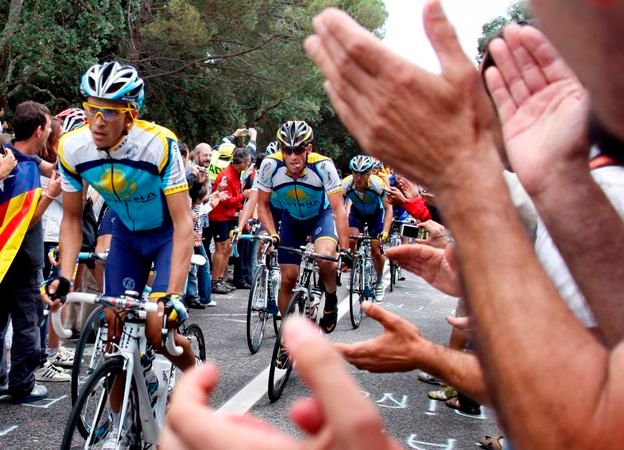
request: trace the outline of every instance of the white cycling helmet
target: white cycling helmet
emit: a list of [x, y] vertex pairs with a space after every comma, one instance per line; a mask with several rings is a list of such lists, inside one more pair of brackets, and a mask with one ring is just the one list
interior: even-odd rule
[[266, 154], [269, 155], [279, 152], [279, 146], [278, 141], [273, 141], [269, 143], [266, 149]]
[[349, 162], [349, 167], [352, 172], [359, 173], [364, 173], [372, 170], [374, 165], [374, 161], [372, 157], [365, 155], [357, 155], [351, 159], [350, 164]]
[[288, 121], [280, 127], [277, 133], [277, 139], [284, 147], [298, 147], [310, 143], [313, 139], [313, 129], [304, 121]]
[[62, 121], [62, 129], [63, 133], [68, 132], [83, 126], [86, 122], [86, 114], [82, 109], [78, 108], [68, 108], [55, 116], [55, 118]]
[[142, 106], [144, 98], [144, 82], [139, 76], [137, 70], [132, 66], [126, 65], [122, 65], [117, 62], [106, 62], [102, 64], [96, 64], [90, 67], [82, 77], [80, 89], [83, 96], [110, 100], [129, 103], [138, 110]]

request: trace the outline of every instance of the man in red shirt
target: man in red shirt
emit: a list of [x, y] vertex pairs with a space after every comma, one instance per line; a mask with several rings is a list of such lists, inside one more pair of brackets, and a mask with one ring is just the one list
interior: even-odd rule
[[241, 192], [241, 173], [247, 169], [251, 162], [251, 154], [246, 148], [235, 148], [230, 165], [218, 174], [212, 190], [217, 190], [222, 185], [221, 190], [230, 196], [222, 201], [209, 213], [209, 235], [215, 239], [215, 251], [212, 257], [212, 292], [219, 294], [227, 294], [232, 290], [223, 279], [231, 250], [230, 232], [237, 224], [237, 214], [242, 208], [244, 198]]

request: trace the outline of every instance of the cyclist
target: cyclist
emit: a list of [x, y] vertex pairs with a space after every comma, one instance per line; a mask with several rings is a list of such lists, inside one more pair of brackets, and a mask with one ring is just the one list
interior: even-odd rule
[[153, 262], [155, 271], [151, 297], [159, 302], [159, 314], [148, 314], [146, 321], [146, 335], [154, 348], [165, 355], [183, 370], [195, 365], [195, 359], [188, 340], [176, 335], [176, 344], [184, 348], [183, 354], [176, 357], [169, 355], [161, 344], [163, 311], [167, 316], [171, 327], [176, 325], [172, 321], [187, 317], [182, 299], [193, 247], [193, 222], [185, 174], [176, 136], [165, 128], [137, 118], [144, 99], [144, 84], [135, 68], [114, 62], [92, 65], [83, 76], [80, 88], [86, 100], [83, 104], [89, 126], [80, 128], [63, 135], [59, 144], [59, 165], [62, 178], [64, 212], [60, 236], [61, 257], [60, 276], [49, 288], [58, 296], [63, 295], [69, 290], [71, 274], [81, 245], [82, 197], [83, 181], [90, 185], [103, 197], [117, 218], [112, 227], [112, 237], [105, 275], [105, 293], [116, 297], [129, 290], [141, 293], [145, 286]]
[[[384, 296], [383, 273], [385, 258], [381, 251], [381, 244], [386, 244], [393, 219], [393, 209], [386, 197], [386, 186], [383, 180], [378, 176], [373, 174], [374, 160], [368, 155], [356, 155], [350, 162], [349, 167], [352, 173], [344, 179], [342, 183], [343, 195], [348, 204], [347, 209], [349, 210], [348, 219], [351, 234], [355, 235], [364, 230], [365, 225], [368, 225], [370, 236], [378, 236], [377, 240], [371, 242], [371, 247], [374, 264], [377, 275], [375, 298], [377, 302], [381, 302]], [[353, 251], [356, 241], [351, 241]]]
[[[255, 178], [258, 189], [258, 213], [260, 221], [276, 243], [291, 247], [298, 247], [305, 244], [307, 237], [311, 236], [316, 252], [336, 257], [338, 241], [342, 249], [348, 247], [348, 225], [341, 193], [342, 186], [332, 159], [313, 152], [313, 130], [305, 121], [288, 121], [279, 128], [277, 135], [280, 151], [265, 158]], [[328, 261], [319, 261], [320, 275], [325, 291], [325, 309], [319, 324], [326, 333], [334, 332], [337, 320], [336, 264]], [[281, 274], [281, 283], [278, 301], [280, 310], [284, 315], [299, 273], [300, 255], [284, 251], [278, 254]], [[276, 225], [271, 215], [270, 201], [273, 191], [283, 210], [279, 234], [276, 233]], [[284, 351], [280, 353], [279, 364], [286, 360]]]

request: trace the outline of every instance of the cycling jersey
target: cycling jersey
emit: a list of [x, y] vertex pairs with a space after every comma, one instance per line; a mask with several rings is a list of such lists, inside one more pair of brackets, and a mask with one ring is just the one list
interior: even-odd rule
[[342, 182], [342, 187], [344, 198], [352, 201], [351, 211], [355, 211], [361, 215], [368, 216], [376, 214], [380, 210], [384, 209], [383, 204], [386, 194], [384, 190], [385, 185], [382, 179], [375, 175], [371, 174], [368, 179], [368, 184], [362, 193], [356, 187], [353, 175], [347, 176]]
[[176, 137], [170, 130], [143, 120], [135, 120], [133, 125], [121, 143], [106, 151], [96, 149], [88, 125], [63, 135], [59, 143], [59, 166], [62, 179], [62, 189], [67, 192], [80, 192], [83, 188], [83, 180], [96, 189], [127, 228], [131, 231], [155, 229], [171, 221], [165, 200], [166, 195], [188, 190], [184, 168]]
[[290, 174], [283, 160], [282, 152], [266, 156], [256, 176], [257, 188], [265, 192], [276, 192], [276, 202], [294, 219], [304, 221], [316, 217], [322, 212], [330, 208], [328, 196], [341, 191], [342, 186], [335, 167], [332, 160], [316, 153], [310, 153], [305, 167], [300, 177], [295, 180]]

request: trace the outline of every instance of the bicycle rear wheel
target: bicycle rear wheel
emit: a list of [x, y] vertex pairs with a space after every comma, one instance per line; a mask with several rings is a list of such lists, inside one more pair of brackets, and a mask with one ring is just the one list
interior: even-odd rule
[[[279, 399], [287, 382], [293, 367], [293, 362], [289, 356], [282, 368], [277, 367], [277, 359], [282, 344], [281, 328], [275, 341], [270, 366], [268, 388], [268, 394], [269, 398], [272, 403]], [[305, 294], [301, 292], [297, 292], [293, 296], [290, 301], [286, 311], [286, 317], [294, 313], [303, 314], [305, 299]]]
[[267, 279], [268, 271], [263, 267], [257, 270], [249, 295], [248, 301], [246, 326], [247, 334], [247, 342], [249, 350], [253, 354], [257, 353], [261, 346], [264, 335], [266, 324], [268, 317], [267, 307], [268, 281]]
[[397, 281], [397, 272], [398, 267], [395, 263], [391, 261], [390, 264], [390, 289], [391, 293], [393, 291]]
[[363, 271], [363, 262], [361, 257], [356, 257], [351, 271], [350, 282], [350, 317], [353, 328], [358, 328], [361, 322], [362, 316], [361, 304], [364, 298], [362, 273]]
[[206, 349], [204, 335], [199, 325], [195, 324], [190, 324], [184, 329], [183, 334], [185, 336], [189, 339], [195, 358], [203, 363], [206, 359]]
[[101, 448], [114, 435], [112, 430], [121, 428], [120, 438], [116, 444], [118, 449], [127, 449], [140, 448], [140, 423], [138, 407], [138, 394], [134, 379], [131, 386], [125, 418], [118, 417], [119, 423], [115, 424], [111, 402], [113, 386], [123, 392], [123, 381], [128, 374], [124, 371], [124, 360], [119, 357], [108, 360], [101, 364], [85, 384], [72, 410], [64, 432], [63, 440], [61, 446], [62, 450], [68, 449], [85, 448], [94, 449]]
[[103, 306], [100, 305], [91, 312], [84, 324], [75, 350], [74, 359], [71, 375], [71, 397], [72, 405], [75, 404], [80, 392], [81, 387], [86, 381], [89, 376], [94, 372], [102, 358], [104, 351], [106, 336], [101, 335], [106, 332], [104, 326], [106, 322]]

